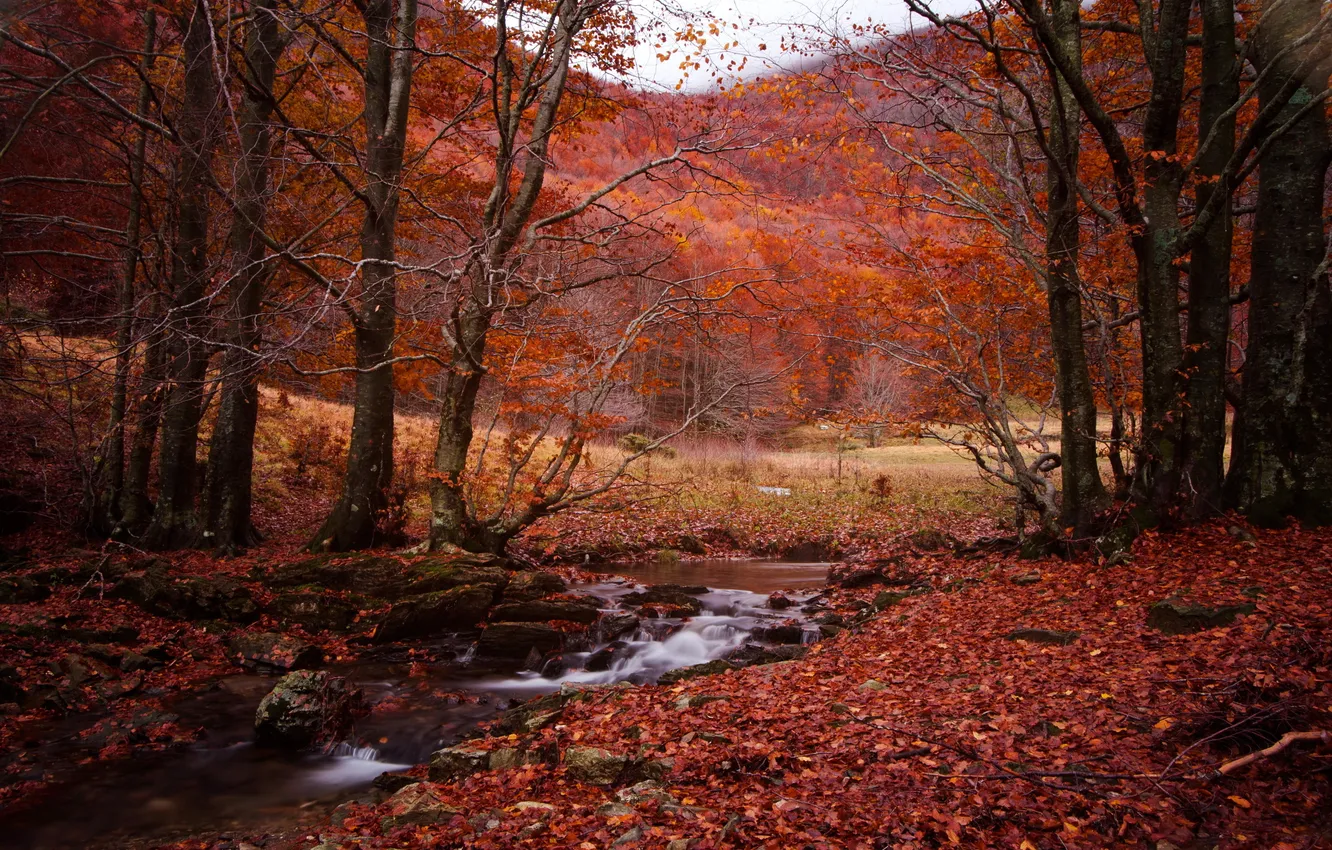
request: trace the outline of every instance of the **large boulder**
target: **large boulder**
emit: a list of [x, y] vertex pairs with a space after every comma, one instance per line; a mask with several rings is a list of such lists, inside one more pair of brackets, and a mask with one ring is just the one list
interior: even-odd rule
[[278, 595], [264, 610], [281, 623], [298, 625], [310, 632], [326, 631], [345, 632], [353, 626], [359, 611], [358, 606], [331, 593], [314, 591], [295, 591]]
[[1174, 597], [1156, 603], [1149, 608], [1146, 623], [1148, 627], [1170, 635], [1186, 634], [1231, 625], [1238, 615], [1254, 613], [1255, 607], [1253, 603], [1213, 607], [1187, 602]]
[[601, 602], [597, 598], [586, 596], [557, 596], [542, 599], [503, 603], [495, 608], [491, 616], [495, 621], [506, 622], [536, 622], [559, 620], [590, 624], [596, 621], [600, 615]]
[[500, 622], [487, 625], [483, 631], [477, 645], [477, 654], [486, 657], [521, 660], [526, 658], [535, 651], [539, 656], [560, 649], [564, 642], [564, 634], [557, 629], [542, 623], [518, 622]]
[[473, 629], [484, 619], [493, 597], [492, 587], [483, 586], [465, 586], [416, 596], [394, 604], [376, 628], [373, 638], [377, 643], [429, 636]]
[[361, 710], [361, 694], [359, 690], [349, 688], [345, 679], [323, 671], [298, 671], [285, 675], [261, 702], [255, 716], [256, 740], [261, 745], [297, 750], [306, 749], [319, 743], [336, 740], [348, 732], [354, 718]]
[[265, 582], [272, 588], [319, 587], [390, 600], [465, 586], [489, 586], [497, 597], [509, 580], [504, 560], [494, 555], [459, 554], [413, 558], [371, 554], [349, 555], [319, 555], [279, 567], [266, 577]]
[[563, 593], [567, 588], [567, 583], [556, 574], [537, 571], [531, 571], [515, 574], [504, 589], [503, 596], [505, 602], [519, 602], [540, 599], [549, 595]]
[[262, 672], [287, 671], [319, 667], [324, 661], [323, 651], [319, 647], [292, 637], [276, 633], [239, 633], [229, 638], [227, 644], [230, 654], [244, 669]]
[[240, 623], [249, 623], [258, 619], [259, 609], [247, 588], [225, 577], [173, 576], [162, 567], [154, 567], [146, 570], [129, 572], [112, 591], [112, 596], [127, 600], [152, 613], [171, 618], [189, 620], [222, 619]]

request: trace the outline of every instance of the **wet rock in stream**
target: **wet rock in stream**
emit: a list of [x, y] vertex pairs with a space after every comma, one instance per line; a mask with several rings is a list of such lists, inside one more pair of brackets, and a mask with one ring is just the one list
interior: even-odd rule
[[484, 618], [493, 598], [493, 588], [485, 585], [466, 585], [446, 590], [418, 595], [394, 604], [374, 632], [373, 640], [380, 643], [474, 629]]
[[296, 750], [307, 749], [320, 742], [337, 740], [348, 732], [356, 715], [362, 711], [362, 698], [359, 689], [350, 688], [344, 678], [322, 671], [297, 671], [284, 676], [261, 702], [256, 712], [254, 724], [257, 742], [261, 745]]
[[506, 602], [517, 602], [533, 600], [565, 592], [568, 586], [562, 578], [551, 573], [533, 571], [516, 574], [504, 589], [503, 597]]
[[534, 651], [540, 655], [560, 649], [564, 642], [564, 634], [559, 630], [543, 623], [525, 622], [498, 622], [485, 626], [477, 645], [477, 653], [480, 657], [516, 660], [526, 659]]
[[491, 619], [501, 622], [542, 622], [556, 620], [590, 624], [596, 622], [600, 615], [600, 609], [604, 604], [603, 600], [588, 596], [555, 596], [541, 599], [502, 603], [493, 610]]

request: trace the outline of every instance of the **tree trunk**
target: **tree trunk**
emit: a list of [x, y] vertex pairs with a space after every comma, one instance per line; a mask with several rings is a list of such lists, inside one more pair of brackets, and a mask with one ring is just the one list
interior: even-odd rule
[[170, 355], [159, 459], [159, 493], [152, 520], [144, 535], [145, 547], [161, 549], [194, 545], [198, 532], [194, 500], [196, 490], [198, 429], [202, 408], [202, 394], [209, 353], [203, 339], [208, 278], [209, 172], [217, 125], [216, 112], [218, 90], [214, 66], [214, 48], [208, 4], [199, 0], [190, 9], [183, 45], [184, 85], [182, 107], [178, 122], [181, 151], [177, 187], [177, 233], [172, 248], [173, 303], [168, 315]]
[[364, 76], [367, 188], [361, 236], [362, 260], [362, 292], [354, 330], [357, 369], [355, 407], [347, 467], [340, 499], [307, 548], [313, 551], [346, 551], [388, 542], [380, 532], [379, 522], [388, 506], [388, 491], [393, 479], [394, 407], [393, 343], [396, 331], [396, 226], [412, 75], [417, 7], [415, 0], [400, 0], [395, 27], [392, 0], [372, 0], [361, 7], [369, 43]]
[[[108, 534], [116, 528], [121, 518], [121, 502], [125, 484], [125, 421], [127, 410], [129, 381], [133, 359], [133, 340], [137, 267], [141, 256], [140, 240], [143, 202], [143, 181], [147, 139], [147, 130], [139, 127], [129, 164], [130, 193], [126, 226], [126, 255], [118, 290], [118, 316], [115, 342], [116, 358], [107, 437], [100, 462], [102, 479], [91, 519], [94, 527]], [[137, 102], [138, 115], [146, 114], [151, 105], [151, 89], [146, 77], [152, 66], [156, 31], [156, 11], [150, 7], [143, 15], [145, 29], [144, 54], [139, 67], [143, 76]]]
[[[1080, 240], [1078, 200], [1076, 185], [1079, 157], [1080, 109], [1067, 83], [1051, 68], [1053, 91], [1048, 140], [1052, 160], [1049, 164], [1047, 232], [1046, 236], [1047, 298], [1061, 412], [1062, 499], [1059, 522], [1080, 537], [1088, 532], [1097, 513], [1105, 506], [1106, 494], [1098, 466], [1096, 441], [1097, 409], [1088, 368], [1082, 326], [1081, 282], [1078, 267]], [[1078, 0], [1052, 0], [1051, 21], [1067, 52], [1081, 62]]]
[[1202, 0], [1202, 88], [1199, 106], [1198, 144], [1205, 147], [1199, 158], [1195, 209], [1205, 209], [1216, 192], [1223, 195], [1218, 213], [1193, 248], [1189, 269], [1187, 345], [1183, 370], [1188, 387], [1181, 465], [1181, 496], [1193, 518], [1198, 519], [1215, 514], [1221, 509], [1225, 442], [1225, 386], [1228, 370], [1228, 341], [1230, 321], [1230, 269], [1233, 229], [1230, 189], [1219, 182], [1234, 151], [1236, 123], [1233, 113], [1227, 112], [1239, 98], [1239, 65], [1236, 54], [1234, 0]]
[[1286, 132], [1271, 138], [1261, 161], [1250, 274], [1249, 337], [1242, 387], [1243, 418], [1226, 484], [1227, 499], [1259, 525], [1281, 525], [1290, 514], [1326, 522], [1332, 509], [1332, 491], [1329, 378], [1329, 300], [1323, 222], [1324, 189], [1329, 147], [1325, 107], [1305, 109], [1327, 85], [1328, 68], [1306, 49], [1279, 54], [1318, 22], [1319, 0], [1287, 0], [1264, 3], [1264, 14], [1255, 35], [1257, 62], [1265, 73], [1259, 85], [1259, 108], [1286, 100], [1270, 127], [1294, 123]]
[[1131, 239], [1136, 261], [1143, 369], [1143, 440], [1138, 459], [1138, 496], [1158, 518], [1175, 502], [1179, 482], [1182, 405], [1181, 369], [1183, 350], [1179, 321], [1179, 269], [1176, 263], [1180, 230], [1179, 207], [1183, 171], [1177, 159], [1178, 130], [1185, 82], [1185, 47], [1191, 4], [1188, 0], [1162, 0], [1155, 22], [1142, 21], [1144, 49], [1152, 72], [1152, 86], [1143, 126], [1143, 145], [1146, 152], [1142, 189], [1144, 222]]
[[153, 507], [149, 494], [150, 475], [159, 424], [161, 419], [166, 367], [166, 339], [164, 333], [156, 333], [145, 343], [144, 368], [135, 418], [133, 438], [126, 468], [124, 485], [119, 504], [119, 521], [112, 536], [119, 538], [140, 534], [151, 519]]
[[[473, 316], [458, 323], [470, 346], [460, 339], [461, 350], [454, 351], [453, 359], [454, 367], [448, 373], [443, 391], [431, 489], [432, 513], [428, 546], [433, 550], [448, 546], [458, 546], [476, 551], [490, 551], [496, 541], [486, 539], [471, 518], [463, 491], [463, 483], [473, 431], [472, 423], [477, 395], [483, 374], [482, 365], [488, 324], [484, 316]], [[496, 554], [504, 549], [502, 541]]]
[[[470, 285], [461, 293], [455, 332], [457, 336], [442, 399], [432, 487], [432, 513], [428, 545], [433, 549], [453, 544], [474, 551], [499, 551], [525, 526], [478, 522], [466, 500], [462, 483], [473, 433], [471, 420], [483, 371], [483, 358], [492, 315], [506, 302], [502, 289], [511, 269], [511, 256], [529, 222], [543, 188], [551, 137], [556, 127], [565, 90], [575, 38], [596, 6], [571, 0], [558, 0], [552, 9], [548, 64], [543, 75], [517, 74], [511, 61], [496, 61], [493, 79], [497, 139], [494, 183], [485, 208]], [[496, 56], [507, 56], [511, 48], [503, 14], [496, 29]], [[535, 104], [525, 144], [518, 137], [530, 104]], [[521, 177], [515, 189], [513, 178], [521, 164]]]
[[260, 541], [251, 516], [254, 443], [259, 407], [258, 380], [261, 366], [260, 351], [262, 341], [261, 314], [268, 270], [265, 263], [266, 248], [260, 237], [266, 217], [271, 136], [267, 123], [273, 110], [272, 85], [284, 44], [276, 16], [277, 0], [258, 0], [251, 6], [246, 48], [246, 89], [239, 122], [240, 150], [237, 196], [231, 235], [233, 259], [230, 312], [230, 345], [224, 355], [220, 405], [210, 447], [206, 487], [204, 544], [225, 552], [235, 552]]

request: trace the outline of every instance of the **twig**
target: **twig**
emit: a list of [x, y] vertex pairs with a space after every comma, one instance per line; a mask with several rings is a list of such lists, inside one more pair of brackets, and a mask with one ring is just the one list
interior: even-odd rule
[[1316, 741], [1326, 744], [1332, 743], [1332, 733], [1325, 730], [1311, 730], [1303, 732], [1290, 732], [1283, 735], [1281, 739], [1274, 744], [1264, 749], [1225, 763], [1218, 770], [1219, 775], [1227, 775], [1243, 767], [1260, 760], [1264, 760], [1283, 751], [1297, 742], [1304, 741]]

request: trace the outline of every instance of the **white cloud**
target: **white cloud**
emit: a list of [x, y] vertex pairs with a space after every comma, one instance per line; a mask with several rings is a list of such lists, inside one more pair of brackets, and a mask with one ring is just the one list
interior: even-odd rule
[[[783, 37], [789, 45], [792, 35], [807, 43], [820, 31], [826, 33], [848, 33], [854, 25], [872, 21], [893, 31], [904, 31], [912, 22], [905, 3], [900, 0], [843, 0], [833, 3], [810, 3], [803, 0], [638, 0], [636, 6], [640, 19], [664, 19], [672, 28], [688, 16], [710, 15], [724, 26], [723, 36], [711, 40], [707, 48], [715, 63], [724, 52], [723, 69], [730, 60], [745, 60], [744, 70], [738, 76], [748, 77], [800, 65], [803, 57], [782, 50]], [[701, 71], [690, 70], [686, 79], [680, 65], [683, 57], [681, 45], [669, 41], [665, 50], [676, 48], [675, 55], [663, 62], [657, 58], [662, 49], [659, 43], [645, 43], [635, 53], [635, 82], [646, 87], [673, 88], [683, 80], [685, 88], [696, 90], [715, 84], [706, 67]], [[943, 0], [935, 5], [943, 12], [959, 12], [972, 5], [970, 0]], [[737, 46], [721, 51], [722, 44], [737, 41]]]

